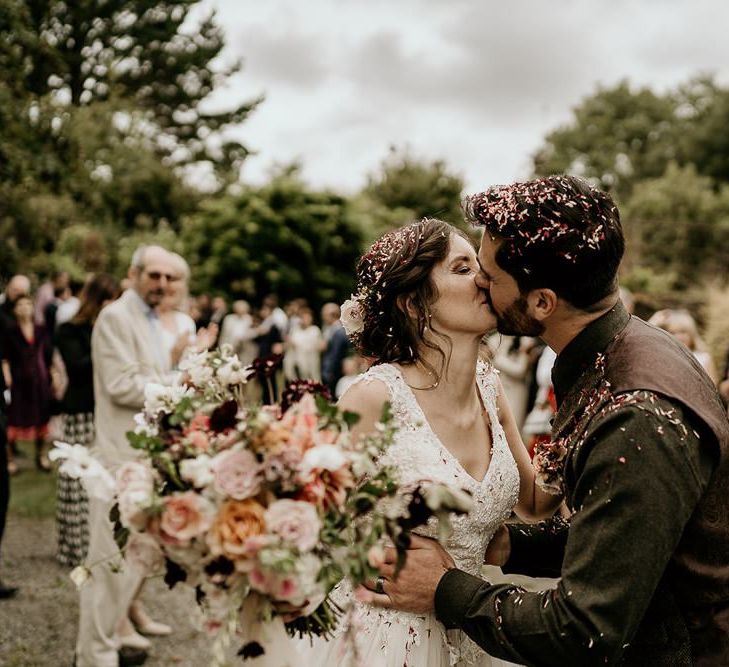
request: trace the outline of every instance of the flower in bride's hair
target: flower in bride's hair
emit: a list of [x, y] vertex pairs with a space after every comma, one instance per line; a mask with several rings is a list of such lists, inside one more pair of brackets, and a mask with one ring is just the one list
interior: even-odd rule
[[340, 319], [347, 335], [350, 336], [358, 334], [364, 330], [364, 326], [365, 310], [359, 296], [352, 295], [350, 299], [346, 300], [341, 307], [341, 314]]

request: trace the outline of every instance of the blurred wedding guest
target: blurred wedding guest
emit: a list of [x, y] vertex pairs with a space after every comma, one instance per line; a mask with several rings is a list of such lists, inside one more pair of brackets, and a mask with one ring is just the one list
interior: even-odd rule
[[338, 380], [333, 394], [338, 400], [346, 391], [356, 380], [363, 371], [362, 358], [356, 355], [344, 358], [342, 362], [342, 375]]
[[[254, 342], [257, 346], [257, 358], [265, 358], [283, 353], [283, 337], [272, 316], [273, 312], [270, 305], [262, 305], [254, 319], [254, 328], [256, 335]], [[276, 398], [279, 381], [274, 373], [269, 382], [261, 382], [262, 400], [264, 404], [270, 404]]]
[[255, 336], [253, 329], [253, 320], [248, 302], [244, 300], [236, 300], [233, 304], [233, 312], [224, 318], [219, 340], [219, 346], [229, 345], [244, 365], [248, 365], [256, 358], [257, 348], [253, 340]]
[[350, 352], [350, 344], [340, 320], [340, 306], [332, 302], [324, 304], [321, 311], [323, 346], [321, 365], [322, 380], [329, 388], [333, 395], [335, 395], [338, 382], [343, 372], [343, 362]]
[[649, 323], [659, 327], [671, 334], [691, 351], [694, 356], [704, 369], [715, 384], [718, 383], [719, 377], [716, 367], [706, 345], [701, 337], [695, 320], [688, 311], [668, 309], [656, 312], [650, 319]]
[[312, 379], [317, 381], [321, 380], [321, 349], [323, 340], [321, 331], [314, 321], [313, 311], [307, 307], [299, 308], [300, 326], [289, 333], [287, 345], [293, 357], [293, 364], [297, 379]]
[[[128, 274], [131, 286], [121, 297], [101, 311], [93, 328], [91, 340], [96, 430], [93, 449], [101, 462], [113, 473], [122, 465], [137, 458], [124, 433], [134, 427], [134, 416], [144, 405], [147, 383], [167, 384], [172, 381], [169, 355], [164, 349], [157, 308], [164, 298], [168, 284], [174, 277], [175, 266], [170, 253], [158, 246], [142, 246], [135, 251]], [[127, 621], [131, 604], [146, 574], [132, 567], [125, 567], [118, 573], [107, 567], [98, 567], [80, 590], [79, 628], [76, 647], [76, 667], [118, 667], [120, 650], [125, 661], [140, 664], [145, 658], [149, 641], [134, 630]], [[89, 497], [89, 546], [87, 563], [95, 563], [119, 556], [109, 516], [110, 503], [95, 497]], [[157, 629], [153, 627], [139, 627], [143, 633]], [[149, 619], [137, 617], [138, 627]]]
[[173, 269], [171, 277], [167, 284], [164, 296], [158, 307], [159, 320], [161, 325], [161, 333], [163, 346], [170, 357], [170, 365], [173, 369], [177, 366], [185, 351], [193, 342], [196, 332], [196, 324], [187, 311], [189, 298], [188, 285], [190, 274], [189, 264], [179, 255], [171, 254]]
[[8, 282], [2, 295], [0, 295], [0, 329], [3, 330], [15, 325], [15, 318], [13, 310], [15, 301], [21, 296], [29, 296], [31, 288], [30, 279], [24, 275], [19, 274], [13, 276]]
[[[56, 347], [63, 361], [68, 379], [67, 387], [61, 402], [64, 441], [73, 444], [80, 444], [90, 448], [94, 438], [94, 396], [91, 345], [92, 328], [102, 308], [118, 298], [119, 288], [116, 279], [106, 274], [96, 274], [84, 287], [78, 312], [71, 320], [60, 325], [55, 336]], [[88, 547], [88, 499], [81, 481], [59, 471], [57, 482], [56, 514], [58, 533], [57, 559], [63, 566], [75, 567], [84, 561]]]
[[[34, 309], [34, 319], [38, 324], [45, 325], [46, 323], [45, 317], [46, 309], [57, 297], [61, 293], [69, 286], [70, 277], [67, 271], [53, 271], [50, 275], [48, 280], [39, 287], [36, 294]], [[53, 331], [49, 327], [48, 332]]]
[[221, 296], [217, 296], [212, 299], [211, 306], [212, 310], [210, 318], [210, 322], [214, 324], [220, 328], [224, 319], [228, 312], [228, 307], [225, 298]]
[[533, 406], [526, 416], [522, 429], [525, 443], [531, 455], [533, 455], [535, 445], [540, 442], [548, 442], [551, 438], [551, 421], [556, 411], [556, 399], [551, 374], [556, 358], [556, 354], [550, 347], [545, 346], [539, 357], [536, 368], [535, 379], [537, 387]]
[[496, 334], [489, 338], [488, 346], [492, 354], [492, 365], [500, 372], [499, 376], [518, 428], [521, 429], [526, 417], [530, 386], [532, 365], [532, 359], [530, 351], [534, 345], [534, 339], [527, 337], [511, 336]]
[[212, 308], [210, 296], [207, 294], [200, 294], [195, 299], [195, 315], [193, 318], [198, 329], [207, 327], [210, 323], [212, 315]]
[[182, 256], [172, 253], [171, 257], [173, 265], [172, 279], [168, 281], [165, 295], [157, 309], [161, 327], [162, 344], [170, 359], [170, 368], [175, 369], [187, 351], [200, 351], [208, 348], [215, 342], [218, 332], [217, 324], [211, 322], [197, 332], [195, 322], [188, 313], [189, 295], [188, 287], [190, 275], [190, 269], [188, 264]]
[[266, 319], [270, 318], [275, 325], [282, 336], [286, 334], [288, 330], [288, 318], [284, 310], [279, 307], [279, 300], [277, 295], [273, 294], [270, 294], [263, 298], [262, 308], [270, 309], [270, 313]]
[[[283, 310], [286, 319], [276, 316], [272, 316], [283, 337], [284, 344], [283, 373], [287, 381], [291, 381], [300, 378], [296, 368], [296, 354], [294, 348], [289, 344], [291, 335], [301, 327], [301, 323], [300, 310], [308, 304], [305, 299], [293, 299], [286, 304]], [[270, 305], [278, 302], [268, 297]]]
[[[9, 502], [10, 492], [10, 483], [8, 471], [8, 464], [6, 444], [6, 422], [5, 385], [4, 374], [0, 371], [0, 565], [2, 562], [2, 554], [1, 550], [4, 531], [6, 523], [7, 510]], [[17, 592], [17, 587], [7, 585], [0, 576], [0, 600], [14, 597]], [[4, 341], [2, 335], [0, 335], [0, 359], [3, 355], [3, 347]]]
[[50, 411], [52, 395], [50, 369], [52, 358], [52, 344], [44, 326], [35, 323], [33, 319], [33, 300], [28, 296], [20, 296], [14, 303], [15, 324], [10, 326], [5, 335], [3, 368], [6, 383], [10, 388], [10, 401], [7, 432], [8, 448], [8, 470], [12, 475], [18, 470], [13, 458], [13, 444], [18, 441], [33, 441], [35, 445], [35, 464], [38, 469], [47, 471], [51, 468], [45, 453], [45, 446], [49, 431]]
[[[78, 311], [80, 304], [79, 294], [83, 289], [84, 285], [75, 281], [71, 281], [70, 288], [70, 296], [59, 304], [56, 313], [56, 329], [62, 324], [71, 320]], [[89, 279], [93, 279], [93, 275]]]

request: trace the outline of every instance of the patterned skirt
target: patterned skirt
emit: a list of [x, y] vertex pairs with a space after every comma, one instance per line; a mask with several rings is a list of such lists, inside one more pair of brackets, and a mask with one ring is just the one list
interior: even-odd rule
[[[57, 492], [56, 515], [58, 530], [58, 544], [57, 559], [61, 564], [72, 568], [82, 563], [86, 558], [88, 547], [88, 498], [81, 481], [59, 472], [57, 483]], [[94, 413], [63, 414], [64, 434], [65, 441], [71, 444], [91, 445], [94, 438]]]

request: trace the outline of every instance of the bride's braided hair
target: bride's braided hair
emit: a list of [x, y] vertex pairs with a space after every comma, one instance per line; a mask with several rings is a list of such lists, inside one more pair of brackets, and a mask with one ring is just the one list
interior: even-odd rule
[[448, 337], [432, 328], [429, 316], [430, 305], [439, 297], [431, 276], [433, 267], [447, 258], [452, 233], [464, 235], [448, 223], [435, 219], [424, 219], [387, 233], [375, 242], [360, 259], [357, 269], [357, 292], [343, 307], [343, 319], [347, 327], [346, 314], [348, 310], [357, 310], [357, 326], [348, 328], [348, 335], [359, 353], [364, 356], [374, 358], [377, 363], [390, 362], [411, 363], [422, 360], [421, 353], [423, 345], [442, 354], [443, 363], [439, 371], [422, 362], [430, 372], [438, 376], [447, 363], [447, 354], [426, 335], [427, 329], [450, 345]]

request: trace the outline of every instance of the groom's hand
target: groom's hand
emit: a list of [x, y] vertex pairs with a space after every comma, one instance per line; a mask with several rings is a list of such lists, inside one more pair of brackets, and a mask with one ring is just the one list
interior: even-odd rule
[[437, 541], [419, 536], [413, 536], [404, 567], [395, 578], [396, 551], [390, 547], [385, 551], [385, 564], [380, 567], [380, 583], [384, 593], [376, 593], [376, 582], [368, 582], [367, 586], [358, 588], [356, 594], [359, 600], [379, 607], [396, 609], [413, 613], [428, 613], [434, 610], [435, 592], [442, 576], [450, 569], [455, 567], [454, 561]]

